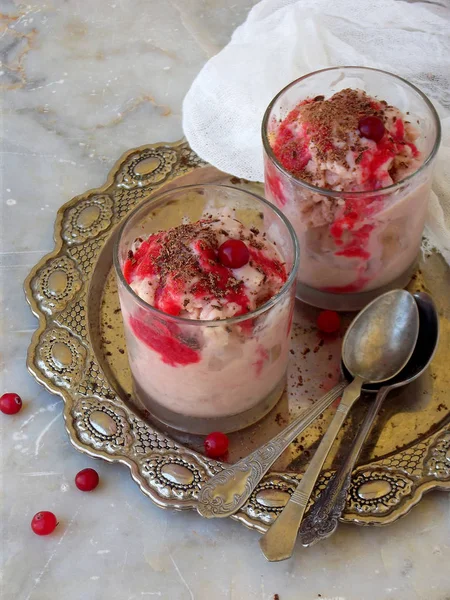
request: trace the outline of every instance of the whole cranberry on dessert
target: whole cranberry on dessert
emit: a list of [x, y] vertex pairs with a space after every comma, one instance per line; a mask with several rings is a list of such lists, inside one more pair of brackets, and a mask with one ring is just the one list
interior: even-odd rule
[[249, 250], [244, 242], [240, 240], [230, 239], [221, 244], [218, 251], [219, 261], [226, 267], [236, 269], [242, 267], [248, 263], [250, 256]]
[[4, 413], [10, 415], [18, 413], [22, 407], [22, 402], [21, 397], [14, 393], [4, 393], [0, 398], [0, 411]]
[[366, 116], [359, 120], [358, 128], [362, 136], [366, 138], [374, 141], [377, 143], [381, 140], [385, 132], [385, 128], [382, 120], [375, 116]]
[[96, 488], [99, 482], [99, 475], [93, 468], [87, 468], [82, 470], [78, 473], [75, 478], [75, 483], [78, 489], [82, 491], [91, 491]]
[[35, 514], [31, 522], [31, 527], [34, 533], [41, 536], [48, 535], [52, 533], [56, 527], [58, 523], [56, 517], [52, 512], [48, 511], [41, 511]]
[[229, 444], [228, 437], [224, 433], [220, 432], [211, 432], [206, 438], [204, 443], [205, 451], [206, 455], [210, 458], [218, 458], [222, 456], [227, 452]]
[[317, 326], [319, 330], [325, 333], [332, 333], [337, 332], [340, 328], [340, 318], [337, 312], [328, 310], [326, 310], [321, 312], [318, 316], [317, 321]]

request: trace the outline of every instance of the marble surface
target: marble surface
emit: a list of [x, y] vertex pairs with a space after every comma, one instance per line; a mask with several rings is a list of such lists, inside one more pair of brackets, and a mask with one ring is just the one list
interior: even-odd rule
[[[52, 231], [56, 209], [71, 197], [103, 183], [114, 161], [127, 149], [146, 143], [181, 138], [180, 110], [182, 98], [202, 64], [225, 44], [234, 28], [243, 20], [254, 0], [31, 0], [27, 5], [3, 0], [1, 19], [2, 169], [0, 272], [1, 276], [0, 391], [16, 391], [24, 398], [24, 408], [16, 417], [1, 416], [1, 599], [6, 600], [144, 600], [152, 597], [170, 600], [272, 600], [277, 593], [281, 600], [450, 600], [450, 496], [440, 493], [429, 494], [407, 517], [387, 528], [361, 528], [343, 525], [331, 539], [306, 551], [300, 549], [291, 561], [268, 565], [259, 551], [256, 534], [231, 521], [204, 521], [193, 513], [163, 512], [142, 495], [124, 467], [94, 461], [74, 451], [64, 430], [61, 401], [44, 391], [26, 371], [25, 360], [29, 339], [37, 324], [23, 297], [22, 282], [32, 266], [52, 247]], [[46, 538], [39, 538], [30, 531], [29, 521], [38, 510], [54, 510], [60, 522], [56, 531]], [[101, 475], [101, 486], [92, 494], [82, 494], [72, 483], [77, 470], [93, 465]]]

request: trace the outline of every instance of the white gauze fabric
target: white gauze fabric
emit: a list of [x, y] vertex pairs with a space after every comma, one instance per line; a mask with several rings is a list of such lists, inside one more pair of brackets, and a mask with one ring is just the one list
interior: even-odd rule
[[183, 104], [183, 129], [190, 146], [202, 158], [219, 169], [238, 177], [254, 181], [263, 181], [261, 122], [265, 109], [276, 93], [291, 81], [314, 70], [331, 66], [350, 65], [370, 66], [398, 74], [415, 84], [431, 98], [441, 118], [443, 133], [441, 148], [438, 156], [426, 232], [429, 247], [437, 247], [450, 265], [450, 5], [447, 0], [437, 0], [433, 3], [407, 2], [398, 0], [263, 0], [251, 10], [245, 23], [236, 29], [229, 44], [218, 54], [206, 63], [188, 91]]

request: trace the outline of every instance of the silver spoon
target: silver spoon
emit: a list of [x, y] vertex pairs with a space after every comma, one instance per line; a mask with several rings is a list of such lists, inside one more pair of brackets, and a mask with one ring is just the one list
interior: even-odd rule
[[265, 557], [270, 561], [278, 561], [287, 559], [292, 555], [300, 525], [311, 494], [326, 458], [337, 435], [349, 411], [360, 395], [363, 382], [380, 383], [392, 378], [399, 373], [411, 357], [417, 341], [419, 326], [418, 308], [412, 295], [404, 290], [393, 290], [377, 298], [358, 314], [345, 335], [343, 342], [343, 362], [354, 378], [345, 390], [341, 401], [330, 425], [314, 455], [301, 481], [283, 510], [269, 529], [260, 539], [260, 546]]
[[408, 384], [418, 378], [428, 367], [435, 353], [439, 338], [439, 321], [437, 311], [432, 298], [427, 294], [421, 292], [413, 295], [418, 307], [420, 324], [418, 338], [414, 352], [406, 365], [395, 378], [379, 389], [377, 395], [362, 424], [344, 461], [303, 521], [299, 533], [301, 543], [305, 546], [311, 545], [322, 539], [329, 537], [337, 528], [339, 519], [345, 506], [353, 469], [362, 447], [385, 398], [393, 390]]
[[[251, 495], [258, 484], [273, 464], [292, 442], [296, 438], [327, 408], [340, 396], [349, 382], [345, 380], [339, 383], [319, 400], [308, 410], [304, 412], [273, 438], [236, 463], [225, 468], [206, 482], [201, 488], [198, 499], [197, 510], [202, 517], [209, 518], [222, 518], [231, 516], [243, 506]], [[363, 385], [363, 391], [370, 391], [370, 386]], [[351, 375], [347, 373], [344, 378], [351, 380]]]
[[239, 510], [246, 502], [262, 478], [276, 460], [301, 433], [333, 402], [340, 397], [348, 382], [344, 381], [339, 383], [319, 400], [308, 410], [304, 412], [273, 438], [239, 461], [216, 474], [203, 485], [198, 496], [197, 510], [200, 515], [207, 518], [218, 518], [229, 517]]

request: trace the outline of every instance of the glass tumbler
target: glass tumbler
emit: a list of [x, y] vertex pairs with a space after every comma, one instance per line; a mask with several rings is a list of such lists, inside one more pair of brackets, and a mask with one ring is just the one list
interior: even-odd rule
[[[179, 430], [197, 434], [207, 434], [216, 430], [227, 432], [243, 428], [257, 421], [274, 407], [284, 390], [290, 343], [290, 334], [295, 298], [295, 283], [299, 260], [297, 238], [286, 217], [274, 206], [252, 193], [232, 187], [210, 184], [174, 188], [154, 196], [132, 212], [121, 226], [114, 250], [114, 259], [128, 355], [137, 400], [149, 411], [153, 420]], [[206, 214], [226, 210], [249, 228], [255, 228], [276, 246], [285, 264], [287, 279], [280, 291], [253, 312], [221, 320], [195, 320], [169, 315], [144, 302], [127, 283], [123, 274], [123, 267], [134, 241], [156, 232], [198, 220]]]
[[[278, 93], [269, 105], [265, 113], [262, 126], [265, 172], [265, 196], [283, 211], [293, 225], [299, 240], [301, 257], [297, 287], [297, 298], [320, 308], [335, 310], [359, 310], [377, 296], [389, 290], [407, 285], [414, 270], [420, 248], [432, 178], [433, 165], [440, 141], [440, 125], [437, 113], [430, 101], [420, 90], [400, 77], [379, 70], [360, 67], [336, 67], [311, 73], [291, 83]], [[303, 100], [320, 96], [327, 98], [346, 88], [358, 89], [399, 109], [418, 130], [419, 136], [416, 144], [422, 156], [421, 166], [414, 172], [396, 184], [374, 191], [346, 192], [320, 188], [296, 178], [283, 167], [273, 153], [270, 142], [282, 119]], [[332, 222], [316, 218], [318, 206], [334, 213]], [[352, 214], [363, 214], [362, 218], [348, 226], [343, 219]]]

